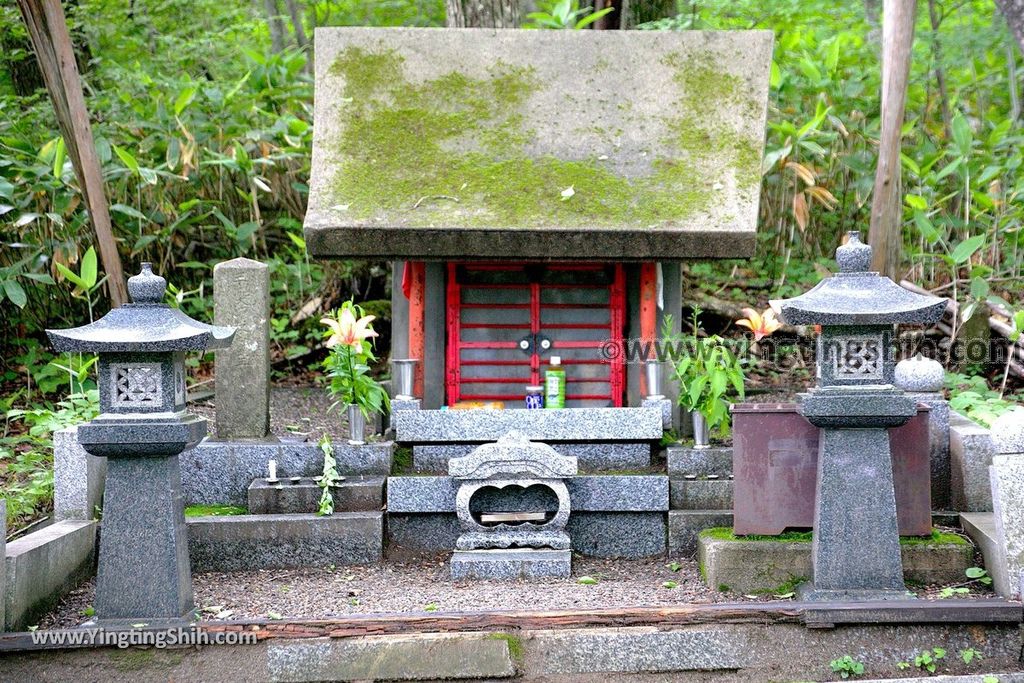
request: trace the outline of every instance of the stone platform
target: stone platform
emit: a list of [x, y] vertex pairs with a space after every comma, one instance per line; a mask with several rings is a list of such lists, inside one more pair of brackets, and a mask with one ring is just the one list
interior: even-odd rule
[[571, 550], [531, 549], [483, 549], [481, 550], [456, 550], [451, 559], [451, 576], [453, 580], [505, 580], [551, 578], [569, 578], [571, 571]]
[[[317, 478], [303, 476], [297, 484], [285, 479], [274, 485], [265, 479], [257, 479], [248, 487], [248, 509], [251, 514], [288, 514], [317, 512], [322, 491]], [[335, 512], [380, 511], [384, 506], [384, 477], [355, 475], [348, 477], [332, 486]]]
[[[698, 537], [698, 559], [703, 577], [708, 585], [722, 591], [746, 594], [760, 594], [792, 591], [794, 585], [812, 577], [811, 540], [732, 540], [719, 537], [726, 529], [712, 529], [701, 532]], [[957, 542], [942, 540], [931, 541], [914, 539], [900, 544], [901, 556], [905, 580], [922, 584], [951, 584], [966, 581], [965, 570], [973, 565], [973, 546], [962, 539]]]
[[[550, 444], [558, 453], [565, 456], [576, 457], [581, 470], [589, 472], [635, 470], [651, 467], [652, 444], [648, 441], [624, 442], [554, 443]], [[413, 446], [413, 471], [417, 473], [432, 474], [443, 474], [447, 472], [449, 460], [467, 455], [479, 445], [475, 443], [460, 444], [419, 444]]]

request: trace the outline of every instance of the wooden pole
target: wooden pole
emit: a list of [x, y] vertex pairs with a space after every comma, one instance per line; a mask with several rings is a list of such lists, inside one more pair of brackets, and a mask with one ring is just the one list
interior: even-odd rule
[[425, 336], [425, 283], [426, 264], [422, 262], [413, 262], [410, 267], [411, 281], [409, 300], [408, 329], [409, 358], [420, 359], [415, 368], [414, 395], [422, 398], [424, 394]]
[[901, 137], [905, 108], [917, 5], [916, 0], [885, 0], [883, 12], [882, 75], [881, 106], [881, 133], [871, 212], [869, 241], [873, 249], [872, 269], [895, 279], [899, 263], [902, 243], [901, 225], [902, 203], [900, 192], [901, 163], [900, 159]]
[[[653, 347], [657, 334], [657, 265], [653, 262], [643, 262], [640, 267], [640, 329], [642, 345], [651, 348], [648, 358], [655, 358]], [[640, 371], [640, 390], [641, 396], [647, 396], [646, 372]]]
[[68, 153], [73, 165], [95, 234], [99, 254], [107, 280], [107, 285], [112, 308], [129, 301], [121, 262], [112, 228], [102, 177], [102, 170], [96, 153], [89, 119], [70, 36], [59, 0], [17, 0], [25, 22]]

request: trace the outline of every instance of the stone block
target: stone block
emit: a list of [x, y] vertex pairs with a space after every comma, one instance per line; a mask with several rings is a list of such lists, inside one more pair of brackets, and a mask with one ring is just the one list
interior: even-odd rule
[[[717, 538], [710, 534], [701, 534], [698, 539], [698, 559], [704, 579], [708, 585], [719, 590], [747, 594], [764, 594], [791, 590], [795, 583], [810, 579], [812, 575], [811, 541], [766, 541], [728, 540]], [[967, 543], [911, 542], [901, 544], [900, 552], [905, 580], [922, 584], [936, 584], [957, 583], [963, 580], [965, 570], [973, 564], [973, 547]]]
[[479, 550], [455, 550], [450, 562], [451, 578], [456, 581], [471, 580], [509, 580], [555, 578], [568, 578], [571, 573], [571, 552], [567, 550], [529, 549], [481, 549]]
[[677, 557], [693, 557], [697, 550], [697, 537], [700, 532], [708, 528], [723, 527], [732, 527], [733, 521], [733, 515], [731, 510], [670, 510], [668, 514], [668, 551], [670, 556]]
[[1020, 580], [1024, 566], [1024, 455], [994, 455], [990, 471], [992, 496], [994, 512], [993, 517], [995, 532], [995, 553], [989, 569], [995, 590], [1004, 597], [1015, 600], [1020, 598]]
[[993, 581], [993, 588], [996, 592], [1005, 597], [1011, 592], [1009, 586], [1009, 578], [1006, 574], [1006, 563], [1001, 558], [1000, 544], [997, 534], [994, 512], [976, 512], [974, 513], [963, 513], [959, 516], [960, 524], [964, 531], [976, 545], [983, 558], [983, 564]]
[[[574, 512], [570, 514], [567, 528], [570, 538], [572, 551], [584, 555], [598, 557], [636, 559], [663, 555], [665, 551], [665, 524], [663, 512]], [[387, 529], [387, 550], [389, 558], [400, 559], [451, 552], [461, 532], [457, 516], [452, 513], [431, 513], [427, 514], [389, 513]]]
[[989, 469], [996, 449], [990, 431], [952, 410], [950, 417], [949, 447], [950, 451], [950, 503], [953, 509], [963, 512], [975, 512], [992, 511], [992, 502]]
[[509, 432], [517, 431], [530, 440], [545, 442], [556, 441], [574, 442], [587, 441], [659, 441], [663, 433], [661, 412], [655, 408], [628, 407], [624, 408], [581, 408], [557, 410], [508, 409], [500, 410], [436, 410], [402, 411], [392, 414], [397, 440], [401, 443], [464, 443], [495, 441]]
[[951, 476], [950, 465], [950, 409], [949, 404], [940, 393], [911, 393], [910, 396], [929, 407], [928, 419], [929, 423], [931, 498], [932, 510], [947, 510], [950, 505]]
[[664, 512], [574, 512], [570, 515], [567, 529], [571, 539], [571, 547], [573, 551], [586, 556], [605, 558], [638, 559], [666, 555], [666, 525]]
[[103, 492], [107, 466], [107, 458], [93, 456], [87, 453], [77, 440], [77, 427], [70, 427], [53, 433], [54, 457], [54, 517], [59, 520], [68, 519], [80, 519], [85, 520], [97, 518], [97, 509], [102, 507]]
[[656, 408], [661, 412], [662, 418], [662, 426], [664, 430], [670, 430], [672, 427], [672, 413], [673, 403], [667, 398], [643, 398], [641, 406], [647, 408]]
[[549, 677], [575, 677], [570, 680], [595, 680], [599, 674], [665, 674], [679, 676], [676, 672], [725, 670], [731, 672], [746, 667], [757, 654], [752, 650], [750, 637], [741, 631], [714, 626], [697, 626], [684, 629], [666, 631], [654, 627], [634, 628], [599, 628], [568, 630], [540, 630], [532, 632], [525, 660], [527, 671], [541, 671]]
[[[646, 468], [651, 465], [651, 444], [647, 442], [626, 442], [622, 443], [555, 443], [549, 444], [562, 455], [576, 458], [580, 471], [591, 472], [633, 470]], [[421, 444], [413, 446], [413, 471], [419, 473], [433, 473], [442, 474], [448, 472], [448, 463], [450, 459], [464, 456], [473, 450], [478, 444]]]
[[[248, 509], [251, 514], [272, 514], [313, 513], [317, 511], [322, 494], [322, 489], [316, 478], [308, 477], [295, 484], [285, 479], [274, 485], [263, 479], [254, 480], [248, 489]], [[335, 484], [332, 488], [335, 512], [380, 511], [384, 506], [384, 477], [367, 477], [355, 475]]]
[[672, 477], [681, 477], [685, 475], [705, 476], [710, 475], [716, 475], [725, 476], [733, 472], [732, 461], [733, 452], [732, 447], [713, 447], [705, 449], [697, 449], [685, 446], [670, 446], [666, 450], [668, 474]]
[[[569, 491], [573, 515], [577, 512], [635, 512], [664, 511], [668, 509], [668, 479], [663, 475], [581, 475], [565, 481]], [[394, 476], [387, 479], [388, 514], [455, 512], [456, 485], [452, 478], [443, 476]]]
[[731, 510], [733, 503], [733, 481], [726, 479], [713, 480], [701, 479], [690, 480], [682, 479], [670, 479], [670, 507], [674, 510]]
[[421, 410], [421, 400], [417, 398], [409, 399], [400, 399], [391, 397], [390, 402], [391, 413], [403, 410]]
[[327, 516], [311, 514], [218, 516], [187, 519], [190, 554], [193, 572], [216, 571], [222, 572], [337, 565], [368, 564], [380, 561], [383, 555], [383, 512], [343, 512]]
[[[216, 504], [246, 505], [248, 487], [254, 480], [268, 476], [267, 464], [270, 459], [276, 460], [278, 477], [304, 476], [309, 477], [320, 476], [323, 468], [323, 453], [315, 443], [285, 439], [270, 439], [263, 441], [233, 441], [227, 442], [207, 439], [194, 448], [183, 452], [180, 457], [185, 505]], [[385, 476], [390, 473], [394, 449], [394, 442], [373, 442], [355, 446], [340, 441], [333, 444], [339, 475], [370, 475]]]
[[216, 424], [214, 433], [218, 439], [261, 439], [269, 434], [270, 341], [269, 336], [269, 270], [266, 264], [246, 258], [238, 258], [216, 264], [213, 271], [214, 287], [214, 317], [216, 325], [235, 328], [234, 342], [230, 347], [215, 352], [216, 404]]
[[509, 647], [510, 638], [499, 638], [487, 633], [422, 633], [424, 634], [373, 636], [358, 638], [337, 638], [311, 640], [271, 639], [267, 645], [266, 656], [268, 681], [302, 683], [309, 681], [438, 680], [464, 679], [489, 680], [515, 676], [516, 668]]
[[54, 523], [6, 544], [4, 565], [5, 583], [3, 596], [5, 629], [9, 631], [22, 631], [51, 609], [67, 593], [93, 574], [94, 569], [97, 522], [88, 520], [67, 520]]

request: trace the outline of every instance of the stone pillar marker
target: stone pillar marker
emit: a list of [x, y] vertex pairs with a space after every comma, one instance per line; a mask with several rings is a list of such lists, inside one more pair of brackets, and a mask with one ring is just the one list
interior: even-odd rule
[[988, 570], [993, 580], [993, 587], [998, 594], [1009, 599], [1020, 600], [1022, 588], [1021, 582], [1024, 577], [1024, 409], [1016, 408], [998, 417], [992, 426], [991, 431], [997, 454], [993, 456], [989, 469], [992, 494], [994, 523], [996, 531], [996, 558]]
[[929, 426], [931, 478], [931, 500], [932, 510], [962, 509], [950, 507], [951, 470], [950, 459], [950, 406], [943, 393], [945, 370], [940, 362], [918, 355], [914, 358], [901, 361], [895, 367], [895, 385], [906, 392], [908, 396], [929, 407]]
[[939, 320], [945, 307], [944, 299], [912, 293], [870, 269], [871, 247], [860, 242], [858, 233], [850, 232], [848, 242], [835, 251], [840, 271], [801, 296], [772, 303], [784, 322], [793, 325], [822, 325], [817, 341], [817, 386], [799, 397], [799, 412], [812, 424], [821, 428], [812, 550], [813, 581], [801, 587], [801, 598], [810, 601], [903, 599], [911, 596], [904, 586], [888, 428], [903, 425], [917, 413], [917, 402], [895, 386], [892, 340], [896, 323], [930, 324]]
[[266, 264], [245, 257], [216, 264], [214, 268], [214, 325], [235, 328], [236, 332], [231, 349], [215, 353], [215, 371], [216, 439], [264, 439], [269, 433], [269, 270]]
[[152, 625], [175, 625], [190, 621], [194, 607], [178, 455], [199, 443], [206, 431], [206, 420], [186, 412], [184, 353], [229, 346], [234, 330], [202, 324], [163, 303], [167, 281], [153, 273], [149, 263], [143, 263], [141, 273], [128, 279], [128, 291], [134, 303], [112, 310], [97, 322], [70, 330], [46, 330], [55, 351], [99, 353], [100, 416], [78, 428], [78, 441], [90, 455], [108, 458], [95, 604], [98, 624], [121, 626], [142, 622]]

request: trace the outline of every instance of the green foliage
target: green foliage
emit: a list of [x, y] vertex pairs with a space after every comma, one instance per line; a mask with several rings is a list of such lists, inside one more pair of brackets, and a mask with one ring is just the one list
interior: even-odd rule
[[331, 351], [323, 363], [329, 380], [328, 391], [338, 404], [358, 406], [364, 415], [383, 413], [390, 405], [388, 396], [382, 385], [370, 376], [370, 364], [376, 361], [372, 347], [366, 339], [376, 336], [371, 324], [374, 317], [365, 315], [364, 309], [350, 300], [344, 303], [341, 309], [323, 318], [329, 329], [324, 333]]
[[916, 656], [913, 661], [914, 665], [923, 670], [925, 670], [929, 673], [935, 673], [939, 662], [945, 658], [946, 652], [943, 648], [936, 647], [929, 650], [925, 650]]
[[970, 665], [973, 661], [983, 659], [982, 654], [974, 648], [966, 648], [959, 651], [959, 655], [965, 665]]
[[741, 359], [728, 347], [726, 340], [716, 335], [701, 337], [699, 333], [700, 309], [694, 309], [692, 320], [692, 334], [685, 336], [671, 332], [671, 316], [667, 315], [663, 328], [663, 338], [674, 348], [680, 351], [671, 360], [674, 378], [680, 385], [679, 404], [690, 411], [699, 411], [706, 418], [709, 429], [717, 428], [723, 437], [729, 433], [729, 397], [734, 396], [742, 400], [744, 393], [744, 376]]
[[614, 10], [614, 7], [607, 7], [599, 11], [594, 11], [592, 6], [580, 7], [579, 0], [537, 0], [538, 11], [527, 14], [529, 21], [523, 24], [523, 28], [568, 29], [583, 29]]
[[971, 376], [954, 373], [947, 373], [945, 383], [950, 392], [950, 407], [983, 426], [990, 427], [997, 418], [1014, 407], [1016, 402], [1002, 398], [999, 391], [989, 388], [986, 378], [982, 376]]
[[328, 436], [324, 435], [319, 442], [319, 446], [324, 456], [324, 462], [321, 476], [318, 482], [322, 489], [321, 497], [319, 501], [317, 514], [322, 516], [334, 514], [334, 502], [332, 488], [341, 478], [337, 470], [337, 465], [332, 444]]
[[846, 679], [852, 676], [858, 676], [863, 675], [865, 668], [863, 664], [849, 655], [845, 655], [830, 662], [830, 667], [833, 672], [838, 674], [842, 679]]

